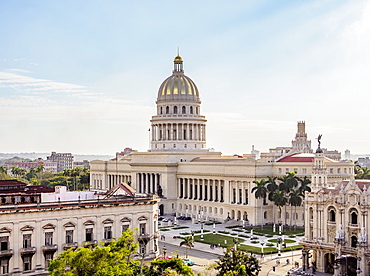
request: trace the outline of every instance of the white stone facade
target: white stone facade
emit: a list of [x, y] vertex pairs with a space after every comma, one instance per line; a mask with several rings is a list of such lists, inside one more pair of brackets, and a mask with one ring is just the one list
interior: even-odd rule
[[[257, 160], [252, 155], [238, 156], [222, 156], [220, 152], [214, 152], [206, 149], [206, 122], [205, 117], [200, 115], [200, 101], [199, 92], [193, 81], [184, 75], [182, 58], [177, 56], [174, 61], [174, 67], [173, 74], [163, 82], [158, 92], [157, 103], [157, 113], [151, 120], [152, 125], [151, 148], [149, 152], [134, 152], [128, 156], [121, 156], [109, 161], [96, 160], [91, 162], [91, 190], [108, 190], [121, 181], [128, 183], [139, 192], [155, 193], [161, 197], [160, 208], [160, 214], [190, 215], [195, 221], [202, 213], [204, 219], [216, 219], [222, 221], [228, 218], [239, 220], [245, 220], [254, 225], [280, 221], [288, 223], [292, 216], [289, 208], [282, 214], [273, 214], [275, 209], [271, 201], [263, 206], [263, 216], [260, 215], [260, 200], [256, 200], [251, 191], [254, 186], [253, 181], [270, 176], [280, 177], [288, 172], [296, 172], [299, 177], [307, 176], [311, 178], [314, 167], [314, 160], [315, 156], [310, 148], [311, 142], [307, 138], [304, 122], [299, 122], [296, 136], [291, 147], [281, 147], [273, 149], [267, 154], [261, 153], [261, 159]], [[326, 158], [325, 163], [327, 170], [327, 184], [333, 186], [354, 175], [353, 162], [337, 161]], [[301, 206], [293, 216], [299, 226], [304, 224], [304, 214]], [[296, 155], [301, 152], [306, 156]]]
[[0, 205], [0, 216], [1, 220], [0, 229], [0, 275], [10, 273], [10, 275], [41, 275], [46, 272], [48, 264], [52, 258], [65, 249], [79, 245], [99, 245], [100, 241], [107, 242], [111, 239], [119, 236], [128, 228], [132, 229], [137, 228], [139, 232], [135, 233], [139, 240], [144, 237], [151, 239], [146, 247], [147, 257], [155, 257], [158, 253], [157, 236], [158, 238], [157, 219], [158, 207], [157, 200], [151, 196], [139, 198], [116, 198], [58, 202], [51, 202], [35, 204]]

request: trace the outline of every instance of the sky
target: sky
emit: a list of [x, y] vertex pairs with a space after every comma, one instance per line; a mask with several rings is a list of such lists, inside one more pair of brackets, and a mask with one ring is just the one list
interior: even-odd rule
[[290, 146], [297, 129], [297, 121], [305, 121], [307, 134], [315, 149], [317, 134], [322, 134], [322, 147], [343, 152], [348, 149], [353, 153], [370, 153], [369, 103], [370, 81], [370, 1], [319, 0], [315, 1], [218, 1], [128, 1], [66, 0], [62, 1], [20, 0], [10, 1], [0, 0], [0, 152], [71, 152], [77, 154], [113, 154], [128, 147], [142, 151], [148, 150], [150, 119], [157, 112], [155, 103], [159, 86], [172, 72], [174, 58], [179, 50], [184, 62], [184, 71], [198, 86], [202, 102], [201, 113], [207, 117], [207, 146], [226, 155], [249, 153], [252, 145], [263, 153], [276, 146]]

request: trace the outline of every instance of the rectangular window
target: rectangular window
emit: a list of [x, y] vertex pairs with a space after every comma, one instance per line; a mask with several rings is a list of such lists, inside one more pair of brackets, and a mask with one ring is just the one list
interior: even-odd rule
[[0, 267], [1, 265], [0, 272], [1, 274], [5, 274], [9, 273], [9, 259], [1, 259], [0, 262]]
[[298, 168], [294, 168], [294, 171], [297, 175], [298, 171]]
[[233, 188], [233, 202], [231, 203], [236, 203], [236, 190], [237, 189]]
[[66, 243], [69, 244], [73, 243], [73, 230], [67, 230], [66, 233]]
[[85, 241], [92, 241], [93, 239], [93, 228], [87, 228], [85, 234], [86, 238]]
[[282, 172], [282, 169], [280, 167], [279, 169], [279, 174], [283, 173]]
[[55, 253], [51, 252], [45, 252], [45, 267], [48, 268], [52, 259], [53, 259], [53, 254]]
[[126, 225], [122, 225], [122, 233], [124, 233], [128, 228], [129, 230], [129, 225], [128, 224]]
[[140, 235], [145, 235], [146, 233], [146, 223], [140, 223]]
[[338, 168], [337, 171], [338, 174], [340, 174], [340, 168]]
[[241, 204], [242, 202], [242, 189], [239, 189], [239, 199], [238, 204]]
[[107, 226], [105, 227], [104, 228], [104, 239], [108, 240], [112, 239], [112, 233], [111, 226]]
[[333, 174], [333, 168], [330, 168], [330, 174]]
[[248, 197], [248, 189], [245, 189], [245, 205], [248, 205], [249, 198]]
[[45, 235], [45, 245], [52, 245], [53, 243], [53, 232], [46, 232]]
[[27, 248], [31, 247], [31, 234], [24, 234], [23, 237], [23, 248]]
[[5, 237], [0, 237], [0, 251], [4, 251], [9, 249], [9, 237], [7, 236], [3, 236]]
[[22, 270], [27, 271], [32, 269], [32, 265], [31, 260], [32, 260], [32, 256], [24, 256], [23, 259], [23, 265], [24, 269]]
[[286, 168], [286, 172], [289, 172], [289, 168]]
[[303, 174], [306, 174], [307, 173], [307, 169], [305, 168], [303, 168], [302, 171]]

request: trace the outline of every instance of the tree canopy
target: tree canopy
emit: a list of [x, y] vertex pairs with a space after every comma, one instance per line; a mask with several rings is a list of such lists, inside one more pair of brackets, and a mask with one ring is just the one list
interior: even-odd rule
[[256, 258], [252, 256], [245, 252], [238, 249], [236, 249], [229, 247], [223, 256], [219, 256], [217, 262], [216, 260], [216, 265], [215, 269], [218, 270], [217, 276], [226, 276], [224, 275], [233, 276], [257, 276], [261, 270], [261, 266]]
[[56, 259], [52, 260], [48, 269], [51, 276], [80, 276], [85, 275], [108, 276], [114, 276], [119, 275], [123, 276], [134, 275], [138, 275], [139, 265], [140, 262], [133, 259], [137, 251], [138, 246], [132, 235], [132, 231], [130, 230], [124, 232], [122, 236], [116, 240], [112, 240], [112, 242], [106, 246], [102, 247], [91, 247], [87, 248], [83, 247], [73, 248], [67, 250], [60, 253]]

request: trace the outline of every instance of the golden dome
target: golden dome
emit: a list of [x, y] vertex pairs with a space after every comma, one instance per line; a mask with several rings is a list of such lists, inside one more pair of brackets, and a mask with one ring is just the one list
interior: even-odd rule
[[183, 62], [181, 61], [183, 61], [181, 56], [177, 55], [174, 59], [174, 62], [179, 61]]
[[164, 80], [159, 89], [158, 94], [157, 101], [187, 101], [200, 102], [199, 93], [198, 89], [194, 82], [188, 77], [184, 73], [182, 66], [182, 59], [179, 55], [174, 58], [174, 68], [173, 73], [171, 76]]

